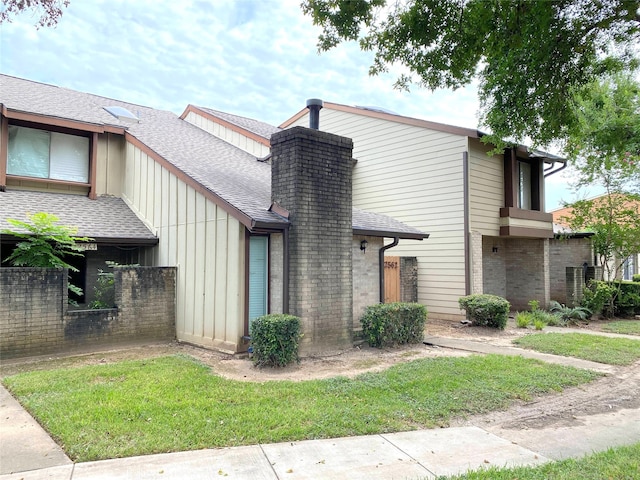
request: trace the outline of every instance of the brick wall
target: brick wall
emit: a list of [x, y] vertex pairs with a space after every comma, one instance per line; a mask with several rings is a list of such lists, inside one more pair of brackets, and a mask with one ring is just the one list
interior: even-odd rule
[[593, 258], [591, 242], [589, 238], [566, 238], [562, 239], [554, 239], [550, 240], [550, 298], [564, 304], [569, 304], [575, 299], [567, 297], [567, 267], [581, 267], [586, 262], [588, 266], [593, 266]]
[[507, 243], [506, 256], [506, 298], [510, 301], [512, 310], [525, 310], [529, 308], [528, 304], [529, 300], [537, 300], [541, 307], [547, 307], [549, 303], [549, 258], [548, 254], [549, 244], [548, 239], [509, 239]]
[[19, 268], [0, 268], [0, 355], [4, 358], [19, 357], [55, 353], [65, 353], [125, 343], [138, 343], [151, 341], [170, 340], [175, 339], [175, 268], [125, 267], [115, 269], [116, 303], [118, 308], [102, 310], [69, 310], [67, 303], [67, 273], [61, 269]]
[[[367, 306], [373, 305], [379, 303], [380, 296], [379, 277], [379, 249], [383, 247], [383, 239], [379, 237], [361, 236], [354, 236], [352, 245], [353, 277], [353, 309], [354, 329], [356, 332], [361, 331], [361, 326], [360, 319]], [[368, 245], [364, 253], [360, 248], [360, 242], [367, 239]]]
[[497, 295], [506, 298], [507, 294], [506, 277], [506, 256], [507, 249], [505, 240], [497, 237], [485, 237], [482, 238], [482, 260], [483, 270], [482, 274], [483, 282], [483, 287], [481, 291], [475, 290], [476, 286], [474, 282], [474, 293], [481, 293]]
[[296, 127], [276, 133], [271, 137], [272, 169], [272, 200], [290, 212], [289, 256], [289, 312], [301, 318], [304, 336], [299, 349], [303, 355], [328, 350], [345, 348], [352, 345], [353, 318], [352, 233], [352, 141], [347, 138], [301, 127]]
[[483, 272], [483, 293], [501, 296], [509, 300], [512, 310], [529, 310], [528, 301], [533, 300], [538, 300], [541, 306], [546, 308], [550, 302], [549, 291], [549, 242], [544, 239], [508, 238], [490, 237], [483, 237], [482, 244]]
[[269, 238], [269, 297], [269, 313], [283, 313], [283, 256], [284, 252], [283, 241], [283, 235], [272, 233]]

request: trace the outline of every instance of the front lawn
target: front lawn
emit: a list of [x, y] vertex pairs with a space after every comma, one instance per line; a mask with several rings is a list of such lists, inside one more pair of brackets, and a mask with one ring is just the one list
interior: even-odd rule
[[630, 365], [640, 358], [640, 339], [613, 338], [590, 334], [574, 333], [542, 333], [523, 336], [513, 341], [519, 346], [535, 350], [540, 352], [573, 357], [611, 365]]
[[640, 443], [629, 446], [615, 448], [578, 459], [569, 459], [547, 463], [543, 465], [534, 467], [493, 468], [471, 472], [458, 476], [446, 477], [450, 480], [540, 480], [548, 479], [579, 480], [624, 479], [635, 479], [640, 478]]
[[369, 434], [445, 426], [451, 418], [505, 408], [516, 399], [529, 399], [536, 395], [591, 381], [598, 377], [597, 373], [516, 357], [489, 355], [460, 358], [452, 357], [418, 360], [395, 366], [383, 372], [363, 374], [353, 379], [341, 377], [301, 382], [275, 381], [261, 383], [232, 381], [213, 374], [210, 368], [188, 357], [176, 356], [67, 369], [28, 372], [5, 378], [4, 383], [20, 401], [59, 442], [74, 461], [85, 461], [184, 450]]
[[616, 321], [610, 322], [602, 326], [602, 329], [605, 331], [615, 333], [633, 335], [640, 335], [640, 321], [636, 320], [622, 320], [620, 321]]

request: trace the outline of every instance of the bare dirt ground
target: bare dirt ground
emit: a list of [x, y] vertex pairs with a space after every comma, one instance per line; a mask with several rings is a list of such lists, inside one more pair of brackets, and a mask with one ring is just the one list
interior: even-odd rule
[[[0, 368], [0, 377], [24, 371], [107, 363], [175, 354], [189, 355], [210, 366], [213, 372], [226, 378], [242, 381], [257, 381], [284, 380], [297, 381], [342, 376], [352, 377], [365, 372], [384, 370], [395, 364], [422, 358], [433, 358], [445, 356], [465, 356], [471, 353], [451, 349], [422, 345], [407, 346], [389, 349], [374, 349], [365, 345], [323, 356], [305, 358], [299, 363], [281, 369], [265, 368], [256, 368], [246, 356], [231, 356], [183, 344], [172, 343], [123, 348], [96, 353], [63, 357], [47, 357], [18, 361], [3, 362]], [[567, 389], [560, 393], [542, 396], [527, 402], [519, 402], [508, 410], [454, 421], [451, 425], [501, 426], [505, 428], [541, 428], [556, 425], [561, 426], [579, 422], [579, 417], [629, 408], [640, 408], [640, 361], [631, 366], [616, 368], [615, 373], [603, 377], [587, 385]], [[507, 346], [516, 338], [533, 331], [515, 328], [512, 319], [504, 331], [489, 328], [463, 325], [457, 322], [442, 321], [429, 319], [426, 330], [427, 336], [436, 336], [466, 339]], [[601, 330], [605, 322], [595, 321], [581, 327], [587, 330]]]

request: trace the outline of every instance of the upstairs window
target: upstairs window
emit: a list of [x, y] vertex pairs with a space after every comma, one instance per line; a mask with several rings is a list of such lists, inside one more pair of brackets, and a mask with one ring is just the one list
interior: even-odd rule
[[89, 138], [80, 136], [42, 130], [20, 126], [10, 125], [8, 131], [7, 174], [11, 175], [85, 183], [89, 182], [89, 165], [90, 143]]
[[532, 170], [530, 164], [522, 161], [518, 161], [518, 181], [517, 204], [518, 208], [527, 210], [531, 210], [532, 206]]

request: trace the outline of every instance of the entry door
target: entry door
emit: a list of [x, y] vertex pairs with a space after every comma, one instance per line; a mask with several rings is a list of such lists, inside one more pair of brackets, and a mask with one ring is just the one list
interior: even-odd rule
[[396, 256], [384, 256], [384, 303], [400, 302], [400, 270], [399, 266], [400, 262], [400, 257]]
[[256, 318], [267, 313], [268, 285], [268, 237], [264, 236], [250, 236], [249, 263], [249, 324]]

